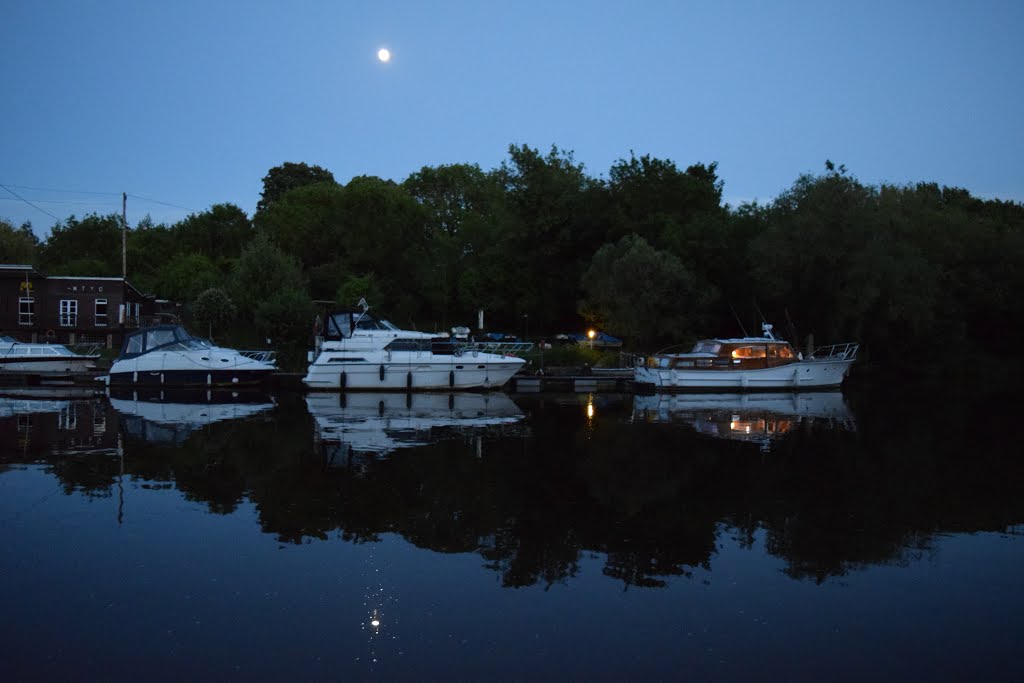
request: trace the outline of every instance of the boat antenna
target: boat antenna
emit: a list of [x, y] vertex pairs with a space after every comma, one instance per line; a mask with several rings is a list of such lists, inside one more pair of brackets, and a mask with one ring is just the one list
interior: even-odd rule
[[740, 327], [744, 337], [749, 336], [746, 331], [744, 326], [739, 316], [735, 310], [731, 303], [729, 305], [731, 311]]
[[357, 305], [362, 308], [362, 311], [356, 319], [352, 327], [354, 327], [360, 322], [362, 318], [368, 311], [370, 307], [366, 301], [365, 297], [361, 297]]
[[785, 307], [784, 312], [786, 317], [787, 325], [787, 332], [790, 336], [790, 338], [794, 343], [798, 343], [799, 339], [798, 331], [789, 314], [788, 307]]

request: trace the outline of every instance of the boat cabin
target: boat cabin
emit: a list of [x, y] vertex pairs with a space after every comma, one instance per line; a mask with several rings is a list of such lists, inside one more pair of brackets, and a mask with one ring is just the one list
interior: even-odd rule
[[787, 341], [764, 338], [744, 338], [740, 339], [712, 339], [698, 341], [691, 352], [682, 354], [658, 354], [648, 359], [648, 367], [666, 369], [745, 370], [769, 368], [787, 365], [799, 361], [800, 357]]

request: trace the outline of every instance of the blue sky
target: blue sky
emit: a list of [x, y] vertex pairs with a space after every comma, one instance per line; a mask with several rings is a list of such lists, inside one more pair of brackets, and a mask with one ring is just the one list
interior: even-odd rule
[[[127, 192], [130, 224], [147, 214], [168, 224], [217, 203], [233, 202], [252, 214], [268, 169], [286, 161], [323, 165], [341, 182], [364, 173], [400, 181], [425, 165], [468, 162], [489, 170], [505, 160], [509, 143], [571, 150], [591, 175], [600, 176], [631, 150], [686, 165], [717, 160], [727, 202], [770, 201], [804, 172], [821, 172], [826, 158], [836, 161], [865, 183], [932, 181], [966, 188], [978, 196], [1024, 201], [1024, 2], [727, 2], [393, 1], [197, 2], [5, 0], [0, 24], [0, 59], [5, 66], [0, 111], [0, 183], [52, 215], [120, 212], [122, 192]], [[55, 219], [0, 189], [0, 217], [47, 234]], [[394, 53], [388, 65], [375, 59], [380, 46]]]

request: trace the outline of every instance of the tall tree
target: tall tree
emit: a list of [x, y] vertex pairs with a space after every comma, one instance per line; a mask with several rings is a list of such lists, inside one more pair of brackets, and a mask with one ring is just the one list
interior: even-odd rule
[[601, 237], [589, 217], [590, 192], [598, 183], [586, 175], [583, 165], [575, 162], [571, 151], [563, 151], [553, 146], [546, 156], [525, 145], [510, 145], [508, 160], [495, 172], [507, 194], [508, 218], [499, 236], [499, 251], [489, 274], [494, 280], [493, 288], [502, 295], [495, 303], [505, 308], [496, 312], [499, 320], [515, 324], [523, 314], [538, 322], [539, 329], [570, 325], [577, 319], [576, 304], [579, 298], [580, 277], [591, 257], [601, 243]]
[[36, 260], [40, 242], [32, 230], [31, 223], [26, 222], [20, 228], [16, 228], [8, 221], [0, 219], [0, 263], [34, 265]]
[[717, 293], [713, 287], [700, 281], [673, 254], [655, 249], [640, 236], [630, 235], [613, 244], [605, 245], [598, 250], [582, 279], [585, 296], [580, 305], [581, 311], [586, 318], [642, 347], [652, 344], [674, 343], [702, 333], [707, 311], [716, 303]]
[[121, 262], [122, 224], [121, 217], [116, 214], [102, 216], [91, 214], [80, 220], [73, 216], [54, 225], [40, 250], [41, 264], [46, 272], [56, 275], [86, 275], [115, 277], [121, 275]]
[[257, 205], [256, 214], [263, 213], [288, 192], [297, 188], [317, 184], [336, 184], [333, 174], [327, 170], [315, 165], [310, 166], [305, 163], [286, 162], [278, 166], [271, 168], [263, 179], [263, 189], [260, 200]]

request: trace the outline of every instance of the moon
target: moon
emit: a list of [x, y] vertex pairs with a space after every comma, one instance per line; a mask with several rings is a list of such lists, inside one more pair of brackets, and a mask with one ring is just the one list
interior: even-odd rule
[[386, 48], [381, 48], [377, 53], [378, 60], [383, 63], [389, 62], [391, 58], [391, 52]]

